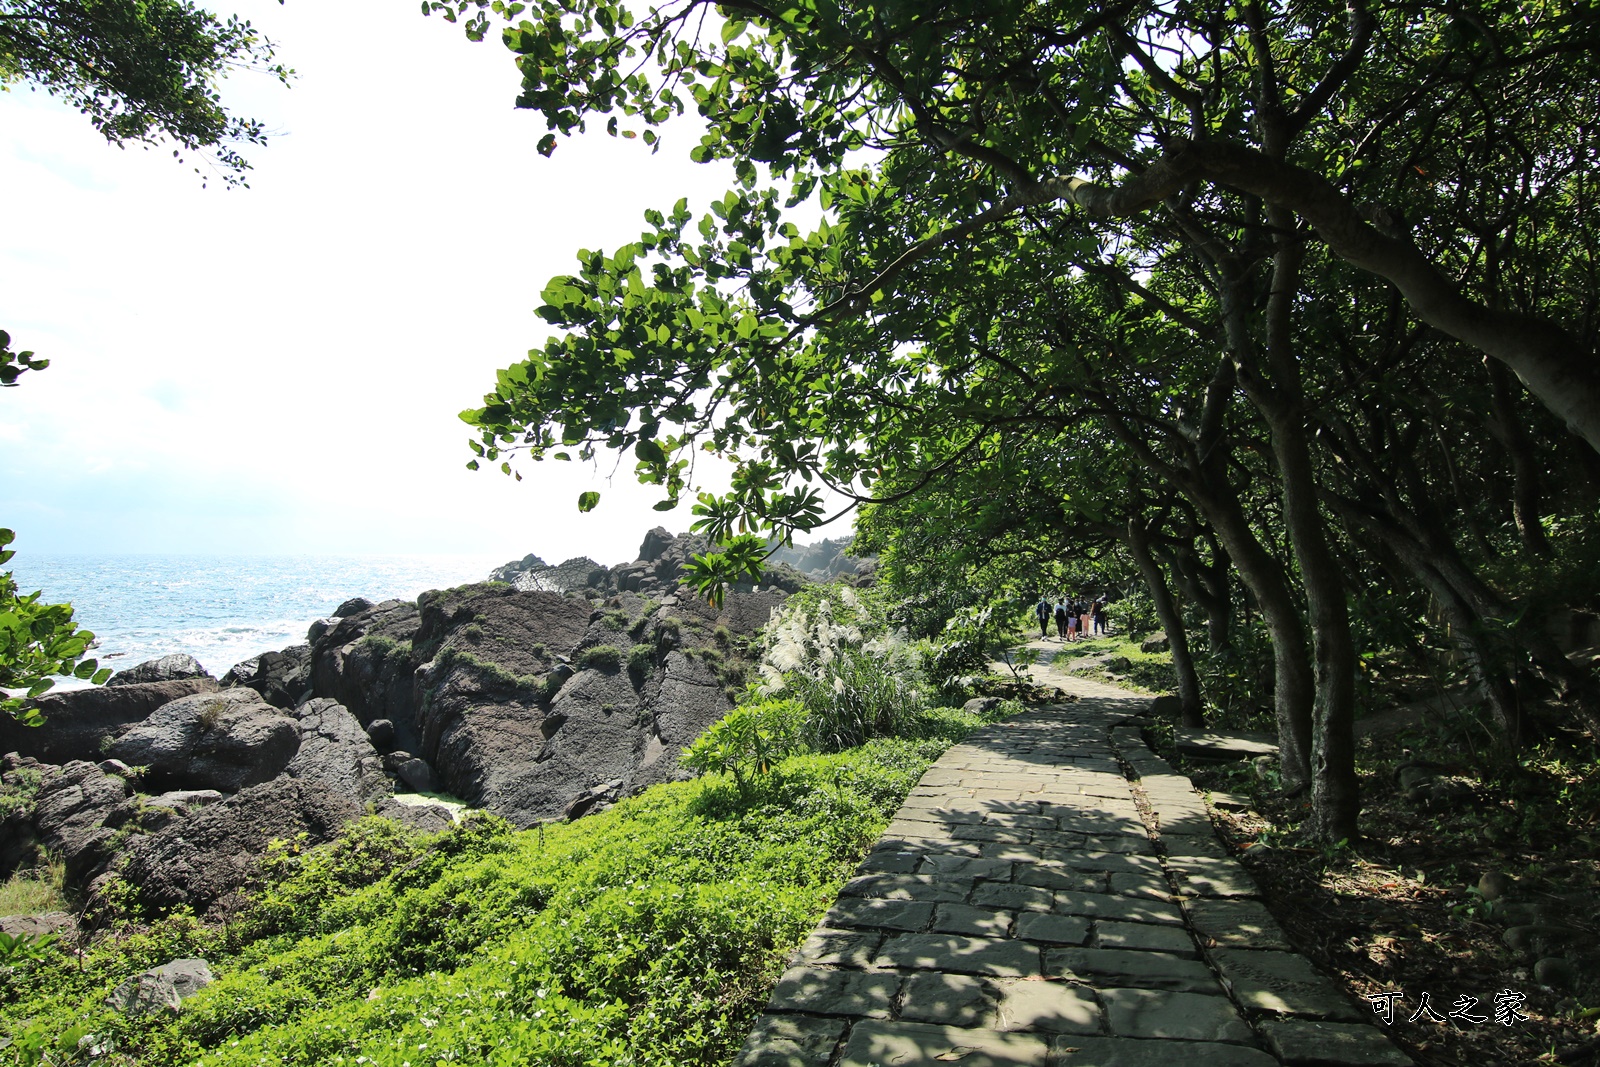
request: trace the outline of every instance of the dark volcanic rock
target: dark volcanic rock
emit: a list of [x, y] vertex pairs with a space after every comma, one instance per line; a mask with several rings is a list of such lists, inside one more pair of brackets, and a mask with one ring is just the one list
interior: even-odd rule
[[156, 709], [172, 701], [195, 694], [215, 691], [218, 683], [209, 676], [168, 681], [79, 689], [40, 697], [35, 703], [46, 719], [40, 727], [24, 727], [9, 716], [0, 715], [0, 752], [16, 752], [48, 763], [61, 764], [73, 760], [97, 761], [103, 758], [102, 739], [120, 735], [126, 728], [147, 718]]
[[108, 775], [87, 761], [74, 761], [43, 778], [36, 798], [34, 820], [40, 842], [47, 850], [63, 857], [68, 879], [77, 882], [109, 860], [113, 852], [114, 829], [104, 826], [105, 820], [128, 799], [132, 791], [128, 782], [119, 777]]
[[333, 793], [344, 795], [361, 804], [381, 799], [392, 792], [381, 759], [361, 725], [345, 707], [328, 698], [313, 698], [294, 713], [298, 720], [299, 748], [284, 770], [290, 777], [316, 783]]
[[[626, 663], [616, 669], [577, 670], [559, 664], [546, 673], [547, 690], [560, 686], [543, 706], [528, 693], [497, 697], [469, 673], [442, 677], [430, 703], [430, 714], [452, 713], [448, 733], [442, 732], [435, 765], [447, 788], [521, 825], [593, 810], [606, 803], [607, 783], [620, 780], [622, 793], [685, 776], [677, 761], [682, 749], [731, 708], [720, 664], [732, 656], [737, 639], [757, 631], [787, 597], [779, 591], [728, 594], [722, 609], [689, 598], [672, 598], [646, 619], [640, 614], [646, 603], [626, 592], [606, 601], [605, 611], [593, 613], [576, 649], [610, 643], [626, 653], [633, 642], [654, 649], [646, 669], [631, 671]], [[576, 604], [571, 621], [581, 618]]]
[[198, 678], [211, 678], [211, 676], [197, 660], [186, 654], [174, 654], [147, 661], [113, 675], [106, 684], [110, 687]]
[[214, 790], [173, 790], [147, 800], [147, 807], [158, 808], [163, 807], [175, 810], [180, 809], [196, 809], [224, 801], [226, 797], [221, 792]]
[[105, 1000], [105, 1004], [132, 1018], [181, 1010], [181, 1002], [216, 980], [208, 964], [204, 959], [178, 959], [131, 977], [119, 985]]
[[659, 559], [673, 543], [675, 537], [663, 527], [658, 526], [647, 533], [641, 545], [637, 558], [642, 561], [653, 562]]
[[312, 650], [310, 645], [300, 644], [278, 651], [269, 651], [236, 664], [224, 675], [221, 684], [223, 689], [243, 687], [255, 690], [268, 704], [281, 709], [290, 709], [307, 699], [312, 694]]
[[432, 793], [437, 791], [437, 783], [431, 767], [425, 760], [413, 757], [400, 763], [395, 770], [395, 774], [404, 785], [417, 792]]
[[530, 573], [536, 573], [549, 567], [544, 560], [532, 552], [520, 560], [512, 561], [494, 569], [489, 576], [490, 581], [503, 582], [515, 584], [519, 576]]
[[584, 598], [548, 592], [527, 592], [499, 586], [477, 585], [445, 593], [425, 594], [421, 601], [422, 617], [413, 642], [415, 649], [435, 659], [444, 658], [448, 651], [495, 666], [503, 673], [515, 676], [531, 676], [545, 673], [558, 656], [577, 646], [588, 626], [594, 608]]
[[[474, 803], [490, 804], [490, 779], [502, 769], [537, 759], [545, 744], [546, 683], [561, 654], [575, 647], [587, 630], [593, 610], [585, 599], [546, 592], [523, 592], [513, 588], [481, 586], [425, 597], [415, 647], [435, 650], [433, 660], [417, 677], [420, 745], [403, 747], [428, 761], [439, 786]], [[494, 811], [516, 821], [513, 814], [494, 805]]]
[[608, 569], [587, 557], [575, 557], [554, 566], [547, 564], [536, 555], [530, 554], [521, 560], [505, 564], [491, 572], [489, 580], [510, 583], [520, 592], [563, 592], [603, 591], [607, 585]]
[[[604, 589], [609, 570], [588, 557], [577, 557], [565, 561], [540, 575], [539, 579], [542, 584], [530, 588], [559, 592], [573, 592], [600, 591]], [[517, 588], [525, 588], [520, 581]]]
[[416, 744], [413, 673], [418, 662], [412, 648], [421, 618], [416, 603], [389, 599], [361, 612], [334, 620], [312, 643], [314, 695], [334, 699], [346, 707], [364, 725], [387, 718], [396, 729], [395, 743], [403, 747]]
[[393, 750], [395, 745], [395, 728], [393, 722], [387, 719], [377, 719], [366, 725], [366, 732], [375, 749], [381, 753]]
[[813, 544], [788, 547], [777, 547], [770, 559], [773, 564], [787, 564], [811, 578], [827, 580], [839, 575], [863, 573], [875, 563], [875, 557], [856, 557], [848, 554], [855, 538], [848, 536], [840, 539], [824, 539]]
[[636, 772], [629, 784], [634, 788], [683, 776], [677, 761], [681, 752], [711, 725], [720, 720], [733, 707], [720, 682], [703, 663], [690, 659], [679, 651], [667, 655], [664, 674], [658, 690], [649, 704], [650, 730], [645, 737]]
[[43, 764], [32, 758], [9, 753], [0, 762], [0, 775], [11, 803], [4, 818], [0, 818], [0, 877], [5, 877], [18, 870], [34, 866], [38, 858], [38, 834], [34, 819], [35, 809], [34, 805], [40, 785], [46, 777], [59, 774], [60, 767]]
[[213, 903], [249, 882], [270, 840], [291, 840], [304, 831], [311, 845], [332, 839], [345, 824], [365, 813], [361, 803], [309, 780], [283, 777], [248, 788], [220, 803], [193, 813], [181, 824], [165, 832], [134, 839], [127, 849], [123, 877], [139, 887], [144, 902], [161, 909], [187, 904], [202, 915]]
[[265, 703], [253, 689], [237, 688], [183, 698], [165, 705], [140, 724], [127, 731], [110, 749], [109, 755], [130, 764], [147, 767], [149, 783], [160, 788], [214, 788], [228, 793], [271, 779], [281, 772], [294, 756], [301, 742], [296, 722]]
[[482, 766], [475, 800], [520, 827], [564, 815], [574, 799], [601, 783], [616, 779], [631, 780], [646, 743], [640, 697], [625, 671], [583, 670], [566, 683], [550, 707], [550, 718], [560, 723], [547, 740], [537, 729], [525, 735], [521, 749], [502, 748], [493, 762]]
[[76, 921], [69, 912], [46, 912], [33, 915], [19, 915], [0, 917], [0, 931], [13, 937], [22, 936], [36, 937], [49, 934], [70, 938], [76, 930]]

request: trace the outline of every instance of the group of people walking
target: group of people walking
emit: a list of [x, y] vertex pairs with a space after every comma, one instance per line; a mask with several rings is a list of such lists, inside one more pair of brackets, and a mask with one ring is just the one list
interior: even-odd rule
[[1054, 619], [1061, 639], [1069, 642], [1106, 632], [1106, 620], [1107, 598], [1104, 594], [1090, 601], [1075, 594], [1071, 597], [1058, 597], [1053, 606], [1047, 596], [1042, 596], [1035, 609], [1043, 638], [1048, 636], [1050, 620]]

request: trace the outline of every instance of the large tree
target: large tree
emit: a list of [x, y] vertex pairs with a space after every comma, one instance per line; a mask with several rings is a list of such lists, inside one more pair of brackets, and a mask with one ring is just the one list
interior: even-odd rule
[[[464, 418], [481, 431], [473, 449], [511, 474], [512, 453], [559, 459], [628, 447], [671, 506], [688, 487], [689, 459], [701, 447], [739, 461], [732, 494], [700, 497], [702, 524], [721, 540], [764, 528], [785, 535], [821, 521], [816, 480], [868, 500], [887, 455], [918, 475], [892, 487], [911, 494], [1009, 427], [1058, 419], [1064, 397], [1099, 402], [1102, 424], [1201, 517], [1269, 620], [1277, 662], [1275, 697], [1290, 778], [1311, 776], [1321, 833], [1334, 840], [1355, 830], [1352, 730], [1355, 661], [1347, 581], [1320, 452], [1323, 337], [1310, 310], [1379, 278], [1400, 296], [1398, 332], [1414, 323], [1462, 342], [1433, 352], [1474, 371], [1485, 353], [1591, 445], [1600, 449], [1600, 372], [1593, 361], [1592, 206], [1597, 31], [1577, 6], [1494, 3], [1470, 15], [1407, 4], [1043, 4], [1021, 0], [955, 3], [669, 3], [641, 17], [609, 0], [431, 2], [481, 39], [497, 12], [524, 78], [519, 104], [545, 116], [544, 153], [591, 120], [657, 145], [655, 128], [692, 104], [708, 124], [694, 159], [731, 159], [741, 183], [697, 222], [682, 202], [621, 250], [581, 252], [578, 271], [548, 284], [539, 313], [556, 331]], [[1258, 471], [1272, 480], [1286, 551], [1273, 551], [1246, 505], [1261, 495], [1243, 477]], [[706, 582], [725, 581], [759, 557], [754, 538], [699, 564]], [[785, 220], [783, 208], [817, 194], [826, 219], [809, 234]], [[1120, 296], [1084, 302], [1073, 295], [1093, 278]], [[1553, 259], [1573, 268], [1560, 278], [1542, 267]]]
[[901, 200], [876, 234], [851, 233], [852, 247], [827, 283], [801, 294], [785, 264], [771, 260], [771, 229], [724, 262], [731, 276], [766, 275], [770, 300], [754, 293], [752, 313], [787, 330], [860, 315], [908, 282], [915, 261], [952, 254], [979, 233], [1065, 213], [1109, 222], [1085, 231], [1111, 238], [1118, 221], [1153, 211], [1178, 215], [1205, 187], [1246, 194], [1277, 212], [1273, 225], [1302, 219], [1334, 254], [1395, 284], [1417, 317], [1501, 361], [1571, 427], [1600, 449], [1600, 371], [1594, 366], [1592, 333], [1552, 291], [1508, 302], [1493, 279], [1461, 271], [1462, 252], [1499, 242], [1526, 256], [1539, 238], [1531, 221], [1583, 198], [1598, 135], [1591, 117], [1600, 94], [1600, 33], [1584, 4], [1496, 2], [1470, 14], [1406, 3], [1286, 6], [1134, 3], [1048, 5], [1020, 0], [934, 4], [915, 2], [670, 3], [640, 18], [616, 0], [510, 3], [499, 0], [434, 0], [428, 7], [468, 19], [468, 33], [482, 38], [493, 10], [513, 24], [503, 34], [525, 77], [519, 105], [540, 110], [551, 128], [542, 151], [592, 118], [649, 130], [693, 102], [710, 126], [696, 158], [730, 158], [751, 189], [760, 163], [805, 194], [864, 148], [883, 150], [903, 164], [889, 194]]

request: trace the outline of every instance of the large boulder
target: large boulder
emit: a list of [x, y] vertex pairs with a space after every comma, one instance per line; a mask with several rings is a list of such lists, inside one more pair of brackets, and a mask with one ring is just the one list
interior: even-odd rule
[[501, 586], [477, 585], [441, 593], [425, 594], [419, 601], [421, 619], [412, 643], [418, 654], [428, 653], [430, 661], [454, 657], [467, 661], [493, 665], [498, 676], [527, 677], [544, 674], [555, 660], [575, 647], [587, 629], [593, 609], [585, 598], [550, 592], [526, 592]]
[[[577, 672], [562, 688], [535, 731], [523, 733], [519, 746], [497, 745], [492, 764], [482, 759], [486, 753], [476, 745], [467, 749], [455, 765], [473, 764], [477, 770], [475, 797], [470, 797], [520, 827], [564, 816], [574, 799], [602, 783], [618, 780], [627, 784], [644, 753], [647, 731], [641, 698], [625, 669], [607, 670], [590, 669]], [[481, 720], [489, 708], [472, 709]]]
[[192, 656], [185, 654], [171, 654], [144, 662], [113, 675], [106, 684], [111, 687], [199, 678], [211, 678], [209, 672]]
[[218, 682], [207, 676], [155, 682], [75, 689], [38, 698], [34, 703], [44, 717], [44, 724], [35, 728], [22, 725], [9, 716], [0, 715], [0, 752], [15, 752], [53, 765], [76, 760], [97, 761], [104, 757], [102, 746], [167, 703], [191, 695], [216, 691]]
[[658, 560], [673, 543], [675, 537], [663, 527], [656, 527], [646, 534], [641, 544], [637, 558], [642, 561], [651, 562]]
[[652, 575], [664, 585], [674, 586], [695, 556], [709, 551], [711, 547], [709, 540], [700, 534], [684, 533], [676, 536], [653, 557]]
[[521, 592], [554, 592], [558, 593], [592, 591], [600, 592], [606, 590], [609, 570], [588, 557], [574, 557], [554, 566], [546, 564], [536, 556], [531, 554], [522, 560], [507, 564], [491, 572], [489, 580], [508, 582]]
[[329, 698], [314, 698], [294, 712], [298, 722], [299, 748], [284, 770], [290, 777], [316, 783], [335, 793], [342, 794], [363, 805], [370, 801], [377, 801], [392, 793], [381, 758], [361, 724], [346, 708]]
[[44, 778], [59, 773], [60, 767], [42, 764], [31, 758], [8, 752], [0, 761], [0, 797], [4, 798], [4, 815], [0, 819], [0, 878], [9, 876], [12, 872], [34, 866], [39, 858], [39, 840], [34, 818], [37, 795]]
[[227, 689], [242, 687], [254, 690], [269, 704], [280, 709], [289, 709], [297, 706], [312, 695], [312, 650], [309, 644], [300, 644], [278, 651], [268, 651], [234, 665], [222, 678], [220, 687]]
[[647, 703], [648, 725], [633, 773], [628, 776], [631, 789], [685, 776], [678, 763], [681, 752], [707, 729], [726, 715], [732, 705], [721, 683], [704, 663], [675, 651], [667, 655], [662, 677]]
[[238, 688], [187, 697], [164, 705], [142, 723], [129, 730], [110, 747], [109, 755], [126, 763], [147, 768], [146, 782], [158, 788], [197, 788], [233, 792], [278, 776], [295, 755], [301, 741], [297, 722], [266, 703], [254, 689]]
[[139, 888], [142, 900], [148, 905], [164, 909], [186, 904], [200, 914], [250, 881], [272, 840], [292, 840], [304, 832], [312, 845], [330, 841], [344, 825], [364, 814], [365, 808], [346, 793], [331, 790], [315, 781], [283, 777], [247, 788], [224, 801], [192, 812], [183, 823], [166, 831], [132, 839], [121, 875]]
[[[409, 601], [387, 600], [359, 610], [324, 621], [331, 625], [312, 632], [312, 689], [316, 697], [333, 699], [347, 708], [363, 726], [382, 718], [393, 722], [397, 745], [415, 744], [413, 696], [413, 676], [417, 662], [412, 645], [422, 618], [417, 605]], [[354, 601], [340, 606], [341, 612], [353, 607]]]
[[540, 585], [529, 588], [566, 593], [577, 592], [604, 591], [609, 573], [608, 569], [588, 557], [574, 557], [542, 573]]
[[103, 867], [115, 851], [115, 830], [103, 824], [132, 794], [131, 784], [119, 776], [109, 775], [93, 764], [83, 761], [72, 761], [57, 771], [52, 768], [41, 781], [35, 802], [34, 821], [40, 844], [49, 852], [62, 857], [68, 879], [77, 883]]

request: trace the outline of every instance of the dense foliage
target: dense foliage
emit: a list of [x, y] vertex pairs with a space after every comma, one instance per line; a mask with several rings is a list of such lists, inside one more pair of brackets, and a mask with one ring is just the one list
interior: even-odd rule
[[29, 85], [40, 87], [80, 110], [111, 144], [172, 142], [179, 150], [212, 152], [220, 174], [227, 182], [238, 182], [250, 164], [232, 145], [263, 142], [266, 131], [259, 121], [233, 115], [225, 108], [214, 85], [231, 70], [246, 67], [266, 71], [285, 81], [292, 73], [274, 60], [274, 48], [248, 22], [232, 16], [222, 19], [186, 0], [0, 0], [0, 86]]
[[[1548, 516], [1590, 526], [1600, 479], [1600, 377], [1593, 355], [1600, 302], [1594, 187], [1597, 27], [1588, 2], [1492, 3], [1470, 13], [1398, 3], [1061, 5], [1015, 0], [958, 3], [668, 2], [640, 16], [614, 0], [439, 0], [429, 3], [483, 39], [495, 14], [524, 81], [518, 103], [545, 118], [544, 152], [590, 121], [657, 146], [656, 127], [693, 105], [708, 125], [693, 158], [731, 160], [740, 184], [697, 220], [684, 204], [649, 214], [638, 242], [580, 253], [576, 272], [548, 283], [539, 312], [554, 332], [463, 417], [479, 431], [472, 449], [510, 474], [515, 453], [561, 459], [631, 448], [641, 477], [676, 502], [698, 447], [739, 461], [731, 493], [699, 497], [700, 526], [728, 549], [699, 561], [695, 576], [711, 591], [758, 563], [763, 529], [784, 536], [822, 521], [819, 483], [888, 510], [879, 526], [998, 551], [1115, 551], [1142, 577], [1169, 632], [1185, 718], [1203, 715], [1201, 676], [1243, 649], [1271, 648], [1270, 703], [1290, 791], [1310, 790], [1320, 833], [1332, 841], [1358, 833], [1352, 734], [1368, 635], [1361, 611], [1428, 600], [1443, 618], [1459, 673], [1469, 675], [1509, 744], [1531, 729], [1522, 710], [1554, 692], [1588, 728], [1600, 726], [1600, 688], [1546, 637], [1518, 588], [1489, 580], [1504, 553], [1549, 559]], [[815, 196], [824, 220], [807, 233], [783, 209]], [[1189, 650], [1184, 601], [1204, 614], [1205, 649]], [[1241, 608], [1262, 639], [1231, 639]], [[1567, 587], [1568, 605], [1596, 590]]]

